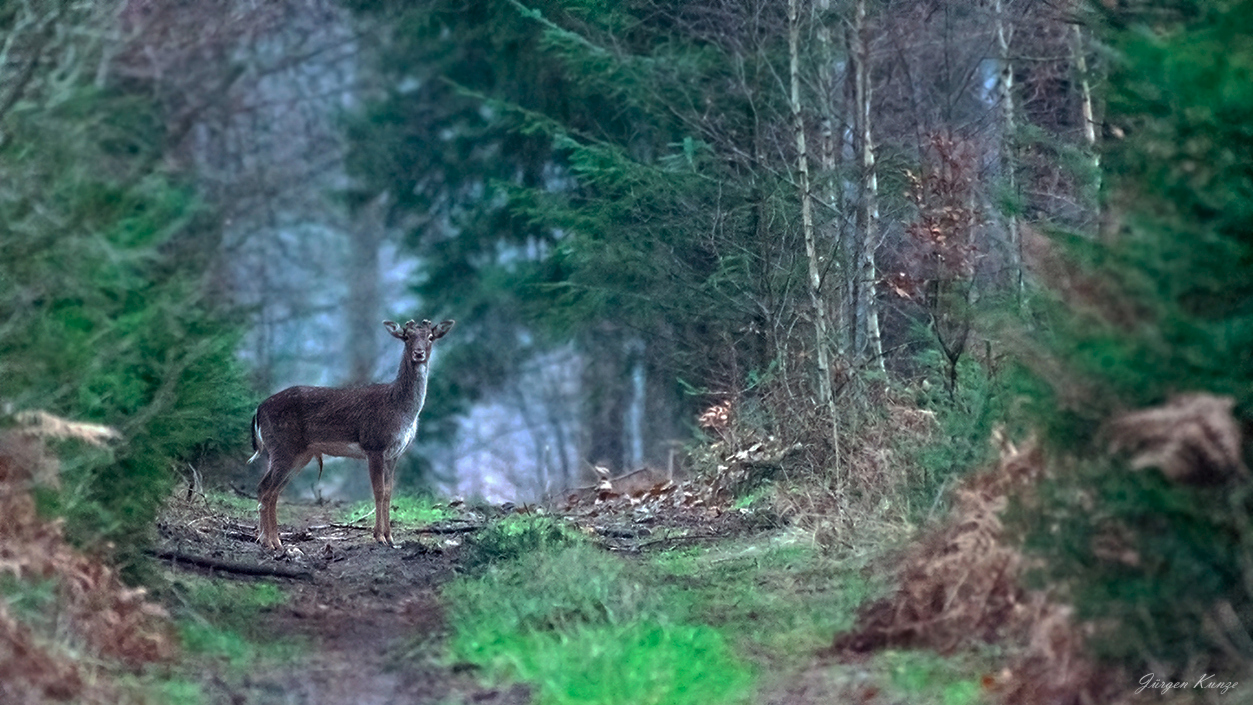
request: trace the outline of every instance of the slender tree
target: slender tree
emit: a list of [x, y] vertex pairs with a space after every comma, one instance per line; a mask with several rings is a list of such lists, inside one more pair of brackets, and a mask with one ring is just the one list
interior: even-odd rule
[[851, 59], [855, 67], [852, 73], [855, 110], [855, 141], [860, 171], [860, 187], [858, 209], [859, 240], [857, 247], [853, 297], [855, 304], [854, 349], [872, 361], [881, 372], [885, 369], [876, 289], [878, 277], [875, 256], [879, 243], [878, 177], [876, 169], [872, 122], [872, 81], [870, 61], [869, 34], [865, 0], [855, 0], [852, 20], [849, 30], [849, 43]]
[[801, 103], [800, 84], [800, 33], [801, 23], [800, 0], [789, 0], [788, 21], [790, 103], [795, 137], [799, 196], [801, 207], [801, 220], [808, 274], [808, 288], [815, 333], [814, 343], [818, 380], [818, 402], [830, 417], [832, 447], [838, 449], [839, 445], [838, 419], [831, 384], [832, 375], [829, 348], [831, 336], [826, 303], [823, 295], [822, 278], [823, 267], [819, 259], [816, 230], [813, 211], [813, 194], [810, 173], [810, 160], [806, 137], [806, 123]]

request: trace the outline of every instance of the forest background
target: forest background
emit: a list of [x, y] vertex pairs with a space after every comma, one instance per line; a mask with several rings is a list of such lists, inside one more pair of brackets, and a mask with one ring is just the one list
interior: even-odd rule
[[[0, 398], [6, 414], [33, 408], [116, 427], [127, 440], [109, 451], [67, 452], [59, 488], [40, 489], [40, 501], [80, 545], [137, 561], [160, 505], [180, 478], [245, 479], [247, 420], [257, 399], [292, 383], [357, 384], [388, 377], [395, 357], [380, 320], [456, 317], [457, 333], [439, 353], [417, 451], [409, 455], [402, 482], [526, 503], [594, 480], [593, 465], [616, 475], [650, 465], [715, 478], [738, 451], [770, 458], [734, 480], [740, 492], [776, 482], [819, 541], [838, 548], [867, 526], [908, 527], [942, 514], [956, 478], [989, 462], [993, 431], [1021, 442], [1035, 433], [1053, 460], [1037, 499], [1015, 512], [1023, 542], [1046, 559], [1040, 576], [1109, 631], [1101, 653], [1125, 663], [1186, 666], [1249, 658], [1253, 603], [1249, 493], [1220, 479], [1184, 484], [1111, 455], [1101, 429], [1119, 414], [1203, 391], [1229, 398], [1241, 426], [1251, 420], [1253, 137], [1253, 3], [1246, 1], [1080, 4], [850, 0], [554, 2], [95, 2], [48, 0], [0, 5]], [[916, 443], [883, 427], [921, 413], [937, 430]], [[1138, 560], [1107, 560], [1098, 539], [1111, 535]]]

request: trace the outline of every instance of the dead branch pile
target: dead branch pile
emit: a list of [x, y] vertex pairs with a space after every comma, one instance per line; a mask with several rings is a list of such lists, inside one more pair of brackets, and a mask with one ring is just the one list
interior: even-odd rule
[[0, 701], [18, 703], [73, 699], [80, 702], [103, 702], [109, 700], [102, 682], [91, 674], [85, 659], [70, 657], [71, 650], [87, 655], [92, 661], [111, 660], [130, 667], [170, 658], [175, 646], [164, 610], [145, 599], [145, 590], [125, 586], [112, 568], [75, 550], [65, 542], [60, 521], [49, 522], [37, 516], [30, 490], [34, 482], [55, 482], [56, 460], [43, 441], [50, 437], [73, 438], [100, 445], [113, 432], [91, 424], [76, 424], [43, 413], [18, 419], [29, 423], [0, 433], [0, 558], [0, 571], [23, 581], [51, 581], [56, 585], [58, 635], [41, 635], [12, 617], [5, 602], [0, 601]]

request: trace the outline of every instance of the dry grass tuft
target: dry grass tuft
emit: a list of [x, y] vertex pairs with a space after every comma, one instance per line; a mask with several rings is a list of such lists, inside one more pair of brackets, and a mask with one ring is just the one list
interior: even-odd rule
[[779, 512], [812, 535], [817, 545], [842, 552], [858, 552], [873, 546], [894, 545], [911, 536], [915, 529], [909, 520], [907, 489], [921, 471], [910, 459], [906, 448], [926, 445], [939, 432], [939, 424], [934, 413], [896, 399], [884, 398], [882, 406], [886, 413], [852, 414], [841, 420], [839, 452], [835, 453], [829, 440], [831, 428], [816, 408], [812, 414], [791, 413], [786, 437], [800, 440], [779, 475], [786, 481], [778, 484], [775, 501]]
[[[39, 635], [11, 617], [0, 601], [0, 701], [20, 703], [71, 699], [86, 703], [110, 701], [108, 689], [94, 671], [102, 659], [130, 667], [171, 658], [175, 649], [172, 634], [163, 608], [146, 600], [144, 589], [124, 586], [114, 569], [73, 549], [64, 540], [61, 523], [38, 518], [29, 486], [55, 467], [55, 459], [43, 443], [46, 438], [72, 438], [96, 444], [114, 436], [112, 429], [66, 421], [41, 412], [22, 417], [34, 423], [0, 432], [0, 559], [0, 571], [24, 581], [47, 580], [55, 582], [64, 628], [63, 636]], [[88, 658], [72, 658], [69, 651], [78, 651]]]

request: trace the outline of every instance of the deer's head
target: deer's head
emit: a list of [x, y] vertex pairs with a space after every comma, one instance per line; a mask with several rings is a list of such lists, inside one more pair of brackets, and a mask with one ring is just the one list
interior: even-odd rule
[[434, 342], [448, 333], [456, 322], [452, 320], [446, 320], [438, 324], [433, 324], [428, 320], [423, 320], [420, 324], [410, 320], [402, 326], [393, 321], [384, 321], [383, 324], [391, 335], [405, 343], [405, 354], [404, 358], [407, 362], [416, 366], [428, 363], [432, 346]]

